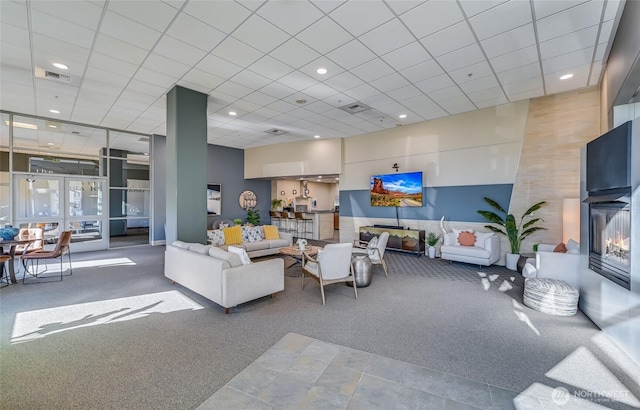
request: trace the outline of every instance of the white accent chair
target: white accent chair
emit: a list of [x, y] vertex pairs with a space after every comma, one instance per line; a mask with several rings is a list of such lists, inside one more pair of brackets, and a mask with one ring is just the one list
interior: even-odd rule
[[384, 259], [384, 255], [389, 236], [389, 232], [382, 232], [377, 238], [377, 242], [373, 248], [368, 245], [372, 242], [367, 242], [358, 240], [354, 240], [354, 245], [353, 254], [368, 254], [370, 260], [372, 264], [377, 264], [382, 265], [384, 272], [386, 277], [388, 277], [388, 272], [386, 263]]
[[477, 242], [472, 246], [464, 246], [459, 244], [455, 232], [443, 233], [443, 244], [440, 250], [442, 259], [445, 260], [461, 262], [487, 266], [491, 265], [499, 260], [501, 255], [500, 243], [500, 239], [497, 234], [491, 233], [483, 233], [487, 237], [482, 240]]
[[535, 259], [529, 258], [523, 269], [522, 275], [526, 278], [547, 278], [565, 281], [565, 282], [579, 289], [579, 270], [581, 257], [580, 252], [580, 244], [570, 239], [567, 244], [567, 252], [554, 252], [556, 245], [546, 244], [539, 244], [537, 250]]
[[320, 284], [323, 306], [325, 303], [324, 285], [346, 282], [352, 282], [356, 300], [357, 298], [357, 291], [354, 272], [351, 260], [353, 245], [350, 243], [339, 243], [337, 244], [328, 244], [320, 251], [315, 259], [306, 253], [303, 260], [302, 275], [302, 289], [304, 289], [304, 278], [306, 274], [316, 280]]

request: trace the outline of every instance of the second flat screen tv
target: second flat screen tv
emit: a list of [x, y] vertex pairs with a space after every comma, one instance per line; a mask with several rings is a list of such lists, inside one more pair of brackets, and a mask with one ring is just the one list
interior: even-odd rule
[[409, 172], [407, 173], [400, 173], [372, 175], [370, 181], [370, 202], [371, 206], [410, 207], [422, 207], [422, 194], [423, 190], [422, 183], [422, 172]]

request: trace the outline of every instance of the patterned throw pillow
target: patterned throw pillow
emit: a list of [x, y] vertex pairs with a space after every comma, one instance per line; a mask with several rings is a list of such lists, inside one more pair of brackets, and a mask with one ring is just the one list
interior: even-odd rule
[[213, 230], [207, 230], [207, 238], [210, 242], [211, 244], [215, 246], [219, 246], [224, 245], [225, 241], [225, 238], [224, 233], [222, 229], [217, 229]]
[[257, 242], [262, 240], [262, 230], [260, 226], [253, 226], [248, 228], [248, 242]]
[[245, 249], [232, 246], [227, 247], [228, 252], [237, 254], [240, 258], [241, 262], [243, 265], [247, 265], [251, 264], [251, 261]]
[[376, 236], [377, 237], [373, 237], [369, 242], [367, 246], [367, 251], [370, 257], [371, 256], [375, 256], [378, 243], [378, 237]]
[[243, 241], [242, 236], [242, 231], [240, 226], [236, 225], [236, 226], [225, 228], [223, 230], [225, 238], [225, 245], [231, 245], [242, 244]]

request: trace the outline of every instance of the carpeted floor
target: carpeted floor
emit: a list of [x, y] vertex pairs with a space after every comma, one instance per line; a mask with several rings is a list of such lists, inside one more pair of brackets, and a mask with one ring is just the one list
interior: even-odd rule
[[[0, 409], [195, 409], [290, 332], [318, 340], [538, 397], [564, 386], [569, 392], [617, 392], [616, 400], [600, 404], [607, 408], [632, 409], [640, 395], [640, 369], [580, 312], [573, 317], [554, 317], [523, 307], [521, 287], [507, 276], [474, 267], [465, 280], [429, 277], [425, 271], [398, 273], [393, 253], [388, 254], [391, 271], [388, 279], [377, 267], [370, 287], [359, 289], [357, 301], [351, 288], [340, 284], [327, 287], [327, 306], [322, 306], [318, 285], [310, 280], [302, 291], [299, 278], [285, 277], [285, 290], [272, 299], [267, 297], [232, 308], [227, 316], [221, 307], [179, 285], [173, 285], [163, 275], [163, 247], [140, 247], [73, 255], [74, 273], [60, 282], [10, 286], [0, 289]], [[404, 254], [410, 264], [439, 262]]]

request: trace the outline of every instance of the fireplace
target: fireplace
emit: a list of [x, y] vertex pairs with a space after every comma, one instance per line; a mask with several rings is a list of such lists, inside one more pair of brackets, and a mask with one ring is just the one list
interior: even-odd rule
[[630, 267], [631, 257], [630, 253], [631, 221], [630, 206], [628, 202], [616, 201], [612, 202], [602, 202], [590, 203], [589, 208], [590, 229], [589, 234], [589, 268], [603, 276], [625, 288], [630, 290]]

